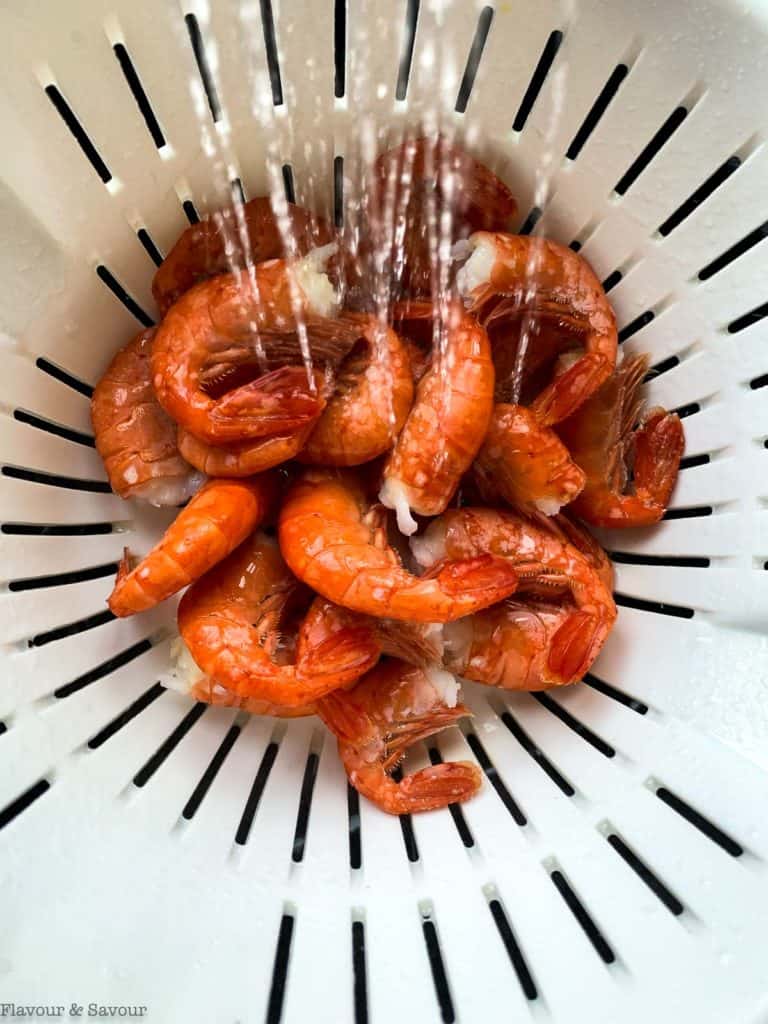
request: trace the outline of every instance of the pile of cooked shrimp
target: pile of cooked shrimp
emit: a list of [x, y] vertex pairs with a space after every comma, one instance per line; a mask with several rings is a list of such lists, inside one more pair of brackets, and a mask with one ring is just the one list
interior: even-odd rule
[[[189, 227], [158, 269], [152, 286], [163, 320], [118, 351], [95, 390], [92, 407], [96, 444], [117, 495], [182, 508], [156, 546], [137, 562], [126, 549], [108, 604], [118, 617], [143, 612], [187, 587], [179, 603], [173, 684], [199, 700], [275, 716], [319, 715], [336, 738], [350, 783], [388, 813], [410, 813], [468, 799], [480, 788], [480, 772], [474, 763], [439, 763], [401, 778], [392, 773], [408, 747], [469, 713], [458, 701], [459, 677], [510, 690], [536, 690], [578, 682], [598, 655], [616, 619], [610, 559], [584, 526], [637, 527], [657, 523], [666, 509], [685, 444], [680, 419], [660, 408], [645, 411], [640, 391], [649, 363], [642, 355], [618, 361], [616, 321], [603, 289], [585, 259], [551, 240], [508, 233], [516, 205], [507, 187], [486, 167], [440, 137], [413, 139], [377, 158], [353, 243], [302, 208], [260, 198]], [[238, 243], [247, 259], [232, 261], [234, 221]]]

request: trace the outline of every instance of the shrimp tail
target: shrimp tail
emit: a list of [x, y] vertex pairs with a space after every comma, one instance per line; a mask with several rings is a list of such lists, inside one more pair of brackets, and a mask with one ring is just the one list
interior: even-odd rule
[[634, 469], [636, 494], [663, 509], [668, 503], [677, 475], [684, 448], [684, 437], [682, 424], [678, 416], [658, 408], [652, 410], [635, 435], [635, 458]]
[[337, 677], [341, 686], [354, 681], [374, 666], [380, 657], [381, 649], [375, 638], [373, 630], [364, 627], [348, 627], [338, 630], [308, 651], [300, 639], [297, 654], [297, 667], [299, 674], [310, 677], [327, 676]]
[[613, 367], [612, 361], [602, 354], [593, 352], [583, 356], [567, 370], [553, 380], [551, 384], [542, 391], [530, 405], [530, 410], [542, 426], [552, 426], [562, 421], [574, 413], [589, 395], [593, 394], [611, 374]]
[[[439, 582], [441, 589], [450, 595], [485, 595], [482, 606], [487, 606], [514, 593], [521, 576], [528, 573], [529, 567], [525, 566], [522, 574], [520, 566], [515, 566], [507, 559], [487, 554], [473, 557], [442, 561], [435, 564], [422, 578], [434, 578]], [[539, 571], [542, 567], [534, 564], [529, 571]]]
[[317, 418], [324, 407], [324, 400], [317, 390], [313, 379], [303, 367], [282, 367], [230, 392], [219, 400], [213, 416], [217, 424], [216, 432], [221, 436], [203, 440], [243, 440], [298, 429]]
[[121, 589], [126, 579], [130, 574], [132, 570], [132, 559], [129, 548], [126, 545], [123, 549], [123, 554], [118, 566], [113, 591], [107, 602], [113, 614], [121, 615], [121, 612], [112, 607], [112, 602], [116, 595]]
[[382, 769], [371, 766], [358, 770], [355, 774], [354, 786], [387, 813], [399, 815], [437, 809], [469, 799], [480, 789], [482, 778], [479, 768], [470, 762], [447, 762], [430, 766], [404, 778], [399, 782], [383, 774]]
[[550, 682], [555, 685], [564, 685], [581, 679], [593, 661], [607, 633], [600, 622], [595, 620], [594, 616], [584, 611], [574, 611], [559, 628], [553, 637], [548, 659], [548, 668], [552, 675]]
[[400, 659], [410, 664], [422, 667], [442, 663], [443, 653], [443, 643], [442, 630], [439, 625], [415, 623], [404, 621], [383, 619], [376, 622], [376, 629], [383, 653]]

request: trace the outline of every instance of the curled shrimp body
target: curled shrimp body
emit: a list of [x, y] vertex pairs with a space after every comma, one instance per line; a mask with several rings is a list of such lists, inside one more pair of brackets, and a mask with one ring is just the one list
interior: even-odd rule
[[317, 657], [310, 656], [318, 642], [305, 637], [312, 625], [301, 626], [295, 652], [284, 645], [280, 625], [301, 588], [286, 566], [274, 541], [258, 532], [188, 589], [178, 606], [178, 628], [192, 658], [203, 673], [239, 697], [250, 697], [284, 707], [293, 707], [309, 704], [336, 688], [352, 682], [375, 663], [380, 653], [378, 647], [359, 643], [360, 636], [342, 628], [335, 632]]
[[233, 478], [246, 477], [262, 472], [296, 457], [302, 449], [312, 428], [312, 424], [298, 431], [225, 446], [207, 444], [182, 428], [178, 429], [178, 444], [180, 452], [190, 464], [210, 476]]
[[580, 679], [595, 659], [616, 619], [616, 608], [611, 595], [599, 573], [587, 557], [570, 542], [557, 535], [550, 529], [514, 513], [481, 508], [450, 510], [432, 523], [423, 536], [411, 541], [412, 551], [421, 565], [430, 565], [437, 559], [469, 557], [481, 551], [510, 560], [511, 564], [538, 565], [538, 571], [527, 574], [520, 586], [533, 587], [537, 593], [546, 588], [565, 589], [574, 606], [551, 638], [547, 655], [547, 670], [550, 681], [562, 684]]
[[472, 557], [434, 566], [430, 576], [416, 577], [406, 571], [387, 540], [383, 510], [370, 506], [353, 477], [321, 470], [309, 470], [288, 490], [279, 515], [279, 543], [287, 564], [297, 577], [332, 602], [369, 615], [418, 622], [445, 622], [485, 607], [512, 593], [517, 586], [519, 575], [507, 560], [478, 552]]
[[508, 503], [520, 509], [534, 509], [552, 516], [575, 498], [584, 487], [585, 475], [572, 459], [567, 449], [552, 428], [542, 426], [532, 410], [519, 405], [499, 403], [494, 408], [487, 434], [473, 466], [473, 470], [483, 492], [496, 492]]
[[361, 339], [341, 364], [335, 378], [335, 391], [309, 437], [299, 460], [311, 464], [331, 466], [354, 466], [370, 461], [390, 449], [408, 414], [413, 400], [413, 383], [407, 350], [397, 334], [371, 316], [348, 317], [349, 322], [359, 324]]
[[[457, 488], [462, 475], [470, 467], [487, 431], [493, 406], [494, 371], [488, 338], [484, 330], [457, 304], [451, 304], [438, 328], [443, 335], [433, 348], [432, 363], [419, 382], [413, 407], [385, 465], [379, 497], [384, 505], [396, 511], [399, 530], [409, 536], [418, 528], [411, 511], [424, 515], [438, 515], [446, 508]], [[411, 303], [404, 319], [432, 319], [435, 313], [430, 302]]]
[[[269, 197], [257, 197], [242, 205], [240, 222], [234, 210], [229, 209], [203, 219], [183, 232], [156, 272], [152, 285], [153, 294], [162, 315], [187, 291], [199, 282], [224, 273], [238, 265], [245, 267], [246, 259], [254, 264], [289, 255], [303, 256], [314, 247], [325, 245], [333, 239], [326, 225], [307, 210], [293, 204], [287, 203], [287, 230], [295, 250], [287, 253], [283, 234]], [[245, 253], [240, 235], [243, 229], [247, 238]]]
[[311, 349], [324, 340], [336, 351], [343, 354], [358, 336], [355, 328], [329, 316], [335, 309], [335, 295], [328, 279], [316, 269], [323, 257], [315, 253], [292, 265], [277, 259], [255, 267], [255, 285], [248, 276], [226, 275], [201, 283], [189, 291], [169, 310], [154, 339], [152, 358], [153, 380], [159, 403], [180, 426], [208, 444], [228, 444], [296, 431], [317, 419], [324, 407], [322, 374], [299, 365], [283, 365], [214, 399], [205, 389], [206, 382], [225, 379], [230, 368], [257, 364], [258, 348], [293, 349], [294, 362], [299, 352], [300, 317]]
[[454, 724], [469, 713], [463, 705], [456, 703], [457, 686], [452, 676], [439, 669], [422, 669], [394, 660], [378, 665], [350, 690], [334, 692], [316, 704], [319, 715], [337, 738], [339, 753], [351, 785], [388, 814], [401, 814], [429, 810], [469, 799], [480, 789], [481, 775], [477, 766], [469, 762], [448, 762], [425, 768], [396, 782], [389, 774], [397, 765], [409, 746]]
[[[573, 458], [586, 474], [586, 486], [573, 505], [574, 511], [590, 524], [605, 527], [634, 527], [654, 524], [662, 518], [676, 481], [685, 444], [683, 426], [678, 416], [656, 407], [643, 416], [643, 404], [638, 392], [648, 369], [648, 356], [637, 356], [625, 361], [591, 398], [569, 419], [558, 425], [558, 433], [569, 449]], [[628, 493], [628, 462], [633, 466], [632, 493]]]
[[178, 505], [187, 500], [202, 485], [203, 477], [179, 454], [175, 425], [160, 406], [153, 390], [150, 358], [155, 329], [143, 332], [117, 352], [95, 388], [91, 402], [91, 416], [97, 449], [104, 463], [112, 490], [121, 497], [142, 499], [156, 505]]
[[[473, 253], [460, 271], [456, 280], [473, 313], [494, 338], [494, 357], [497, 361], [500, 400], [508, 390], [521, 391], [523, 404], [529, 405], [543, 426], [551, 426], [571, 415], [610, 375], [616, 363], [617, 333], [615, 317], [601, 284], [585, 260], [570, 249], [542, 238], [479, 231], [468, 240]], [[558, 374], [556, 361], [562, 356], [568, 367]], [[520, 363], [525, 368], [526, 379], [520, 379]]]
[[275, 492], [274, 480], [264, 475], [247, 481], [210, 480], [178, 515], [155, 547], [131, 571], [127, 550], [120, 564], [114, 588], [108, 600], [109, 609], [117, 616], [124, 617], [151, 608], [199, 578], [238, 546], [259, 524], [267, 514]]

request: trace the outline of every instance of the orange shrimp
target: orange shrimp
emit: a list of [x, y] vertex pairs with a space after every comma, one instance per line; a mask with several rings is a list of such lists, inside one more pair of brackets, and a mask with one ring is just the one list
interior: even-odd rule
[[[643, 416], [643, 403], [638, 392], [648, 369], [648, 356], [636, 356], [625, 361], [591, 398], [569, 419], [558, 425], [558, 433], [569, 449], [573, 458], [586, 474], [586, 485], [573, 506], [574, 511], [590, 524], [605, 527], [635, 527], [656, 524], [664, 514], [677, 478], [685, 444], [683, 427], [679, 417], [656, 407]], [[633, 466], [632, 493], [628, 493], [628, 464]]]
[[373, 214], [370, 230], [365, 236], [380, 258], [382, 251], [389, 255], [397, 297], [436, 296], [447, 279], [450, 263], [450, 249], [455, 242], [478, 230], [508, 230], [518, 207], [506, 185], [484, 165], [441, 135], [428, 137], [410, 138], [378, 157], [375, 164], [371, 199]]
[[413, 400], [413, 384], [408, 354], [402, 341], [392, 329], [382, 325], [372, 316], [354, 317], [350, 314], [346, 319], [359, 325], [362, 343], [355, 346], [341, 365], [335, 379], [335, 392], [313, 430], [300, 457], [300, 461], [310, 464], [332, 466], [354, 466], [370, 461], [390, 449], [408, 414]]
[[179, 514], [155, 547], [131, 570], [127, 549], [120, 564], [114, 588], [107, 602], [112, 613], [122, 618], [151, 608], [196, 580], [235, 549], [265, 518], [275, 494], [274, 480], [267, 475], [246, 481], [215, 479], [208, 481]]
[[350, 690], [335, 692], [317, 702], [317, 712], [337, 738], [339, 753], [351, 785], [388, 814], [402, 814], [434, 809], [469, 799], [481, 787], [481, 772], [472, 762], [447, 762], [425, 768], [396, 782], [389, 774], [397, 765], [408, 747], [454, 724], [470, 712], [462, 705], [456, 703], [456, 680], [441, 669], [422, 669], [394, 660], [378, 665]]
[[[384, 505], [396, 511], [399, 530], [409, 536], [418, 528], [410, 510], [425, 515], [438, 515], [446, 508], [457, 488], [462, 475], [470, 467], [487, 431], [493, 406], [494, 371], [488, 338], [484, 330], [457, 303], [449, 305], [444, 319], [440, 317], [436, 326], [442, 336], [434, 347], [431, 366], [419, 382], [413, 407], [385, 465], [379, 498]], [[432, 319], [435, 314], [430, 302], [411, 303], [403, 319]]]
[[369, 633], [342, 628], [333, 632], [318, 654], [317, 636], [311, 633], [313, 619], [307, 626], [302, 624], [295, 650], [286, 646], [280, 628], [287, 608], [302, 590], [287, 568], [274, 541], [257, 533], [188, 589], [178, 607], [178, 630], [192, 658], [202, 672], [239, 697], [251, 697], [284, 707], [308, 705], [336, 688], [352, 682], [375, 663], [381, 651], [370, 639]]
[[472, 468], [483, 493], [497, 493], [508, 503], [523, 510], [534, 508], [547, 515], [553, 515], [577, 496], [584, 487], [585, 475], [572, 459], [567, 449], [552, 428], [541, 425], [533, 410], [519, 405], [500, 403], [494, 406], [488, 431]]
[[208, 444], [180, 427], [178, 431], [178, 444], [180, 452], [191, 465], [211, 476], [234, 478], [251, 476], [281, 464], [297, 456], [304, 446], [312, 428], [311, 424], [299, 431], [226, 446]]
[[341, 606], [373, 616], [430, 623], [449, 621], [499, 601], [516, 590], [522, 570], [513, 568], [507, 560], [476, 552], [474, 556], [433, 566], [431, 574], [417, 578], [405, 570], [387, 539], [383, 509], [369, 506], [353, 477], [321, 470], [309, 470], [289, 489], [280, 511], [278, 527], [280, 546], [289, 567], [296, 576], [326, 598]]
[[[238, 264], [245, 266], [247, 256], [253, 264], [290, 255], [303, 256], [313, 248], [332, 242], [332, 233], [325, 223], [300, 206], [287, 204], [287, 227], [295, 248], [291, 253], [287, 252], [282, 232], [269, 197], [257, 197], [244, 204], [241, 211], [242, 225], [232, 208], [205, 218], [185, 230], [157, 270], [152, 285], [152, 291], [162, 316], [189, 289], [203, 280], [226, 273]], [[244, 252], [240, 236], [244, 228], [249, 251]]]
[[[571, 415], [610, 375], [616, 363], [617, 333], [615, 317], [601, 284], [585, 260], [566, 247], [546, 239], [480, 231], [469, 238], [472, 254], [457, 276], [459, 289], [469, 302], [469, 309], [491, 334], [498, 373], [500, 401], [511, 387], [514, 400], [530, 405], [540, 424], [549, 427]], [[559, 356], [568, 366], [559, 375], [554, 364]]]
[[204, 478], [182, 458], [177, 446], [175, 425], [159, 405], [152, 386], [150, 359], [155, 329], [150, 329], [140, 334], [116, 353], [94, 390], [91, 402], [91, 416], [97, 449], [104, 463], [112, 490], [121, 497], [142, 499], [156, 505], [179, 505], [188, 499], [202, 484]]
[[423, 536], [411, 541], [412, 550], [420, 564], [427, 566], [444, 559], [471, 557], [481, 551], [527, 565], [538, 562], [540, 571], [521, 581], [521, 587], [532, 586], [539, 592], [548, 586], [566, 588], [574, 607], [549, 639], [546, 664], [549, 680], [562, 684], [580, 679], [595, 659], [610, 632], [616, 617], [616, 608], [610, 592], [588, 558], [569, 542], [557, 536], [550, 530], [514, 513], [481, 508], [449, 510], [431, 524]]
[[230, 368], [252, 365], [261, 352], [266, 360], [266, 348], [277, 348], [283, 362], [286, 349], [296, 362], [300, 354], [300, 316], [313, 354], [324, 343], [324, 350], [341, 357], [359, 336], [356, 327], [329, 316], [335, 309], [335, 295], [328, 279], [316, 269], [327, 255], [316, 252], [293, 264], [276, 259], [255, 267], [255, 283], [249, 278], [229, 274], [201, 283], [189, 291], [169, 310], [154, 339], [152, 358], [153, 381], [160, 405], [186, 430], [209, 444], [228, 444], [296, 431], [317, 419], [324, 407], [321, 372], [310, 372], [300, 365], [283, 365], [214, 399], [204, 388], [210, 383], [225, 379]]

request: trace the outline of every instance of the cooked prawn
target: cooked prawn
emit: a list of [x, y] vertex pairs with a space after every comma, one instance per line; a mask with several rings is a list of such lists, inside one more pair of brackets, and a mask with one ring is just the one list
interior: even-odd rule
[[[291, 203], [287, 204], [287, 227], [295, 250], [287, 253], [283, 234], [269, 197], [257, 197], [242, 205], [241, 224], [235, 210], [229, 209], [205, 218], [185, 230], [157, 270], [152, 285], [152, 292], [162, 315], [189, 289], [203, 280], [226, 273], [236, 264], [244, 266], [248, 260], [254, 264], [287, 256], [303, 256], [315, 247], [332, 242], [332, 233], [325, 223], [307, 210]], [[246, 251], [242, 252], [241, 234], [244, 229], [247, 239]]]
[[352, 475], [310, 469], [288, 490], [280, 512], [278, 526], [280, 546], [289, 567], [296, 576], [326, 598], [345, 607], [374, 616], [418, 622], [444, 622], [470, 613], [506, 597], [516, 589], [523, 569], [514, 569], [509, 561], [477, 551], [470, 557], [434, 565], [429, 576], [415, 577], [405, 570], [393, 548], [387, 542], [383, 510], [369, 505]]
[[578, 495], [584, 487], [585, 475], [572, 459], [567, 449], [552, 428], [541, 425], [533, 410], [519, 405], [500, 403], [494, 406], [488, 431], [473, 466], [473, 470], [483, 493], [496, 492], [508, 503], [522, 510], [534, 508], [547, 515], [555, 514]]
[[208, 481], [179, 514], [155, 547], [131, 570], [127, 549], [120, 564], [114, 588], [108, 600], [109, 609], [117, 616], [124, 617], [149, 609], [198, 579], [239, 545], [265, 518], [275, 494], [274, 480], [267, 475], [241, 481], [214, 479]]
[[201, 283], [188, 292], [170, 309], [154, 338], [152, 360], [153, 381], [160, 405], [186, 430], [209, 444], [224, 444], [298, 431], [318, 418], [324, 405], [322, 376], [318, 370], [310, 372], [301, 365], [283, 365], [215, 399], [203, 387], [225, 378], [230, 368], [252, 364], [267, 341], [283, 354], [286, 344], [298, 359], [302, 326], [314, 354], [324, 340], [326, 349], [341, 357], [358, 336], [357, 328], [331, 316], [336, 310], [336, 297], [328, 278], [316, 268], [329, 255], [315, 252], [294, 264], [275, 259], [255, 267], [255, 289], [252, 280], [229, 274]]
[[319, 715], [337, 738], [339, 753], [352, 786], [389, 814], [402, 814], [434, 809], [469, 799], [481, 786], [481, 772], [472, 762], [447, 762], [425, 768], [396, 782], [389, 774], [397, 765], [409, 746], [454, 724], [470, 712], [456, 701], [458, 687], [454, 678], [442, 669], [419, 669], [394, 660], [378, 665], [350, 690], [334, 692], [316, 703]]
[[[293, 662], [293, 650], [282, 645], [281, 623], [288, 607], [302, 589], [289, 572], [274, 541], [258, 532], [187, 590], [178, 608], [178, 629], [194, 661], [203, 672], [239, 697], [251, 697], [288, 708], [309, 704], [338, 687], [354, 681], [377, 661], [381, 649], [370, 641], [369, 635], [341, 628], [333, 633], [316, 658], [317, 637], [301, 638], [311, 627], [302, 625]], [[308, 650], [301, 656], [302, 643]]]
[[91, 402], [91, 416], [97, 449], [104, 463], [112, 489], [121, 497], [142, 499], [159, 506], [181, 504], [199, 489], [204, 478], [181, 457], [177, 446], [175, 425], [160, 406], [153, 390], [150, 359], [155, 329], [150, 329], [141, 333], [116, 353], [94, 390]]
[[[494, 358], [498, 361], [499, 400], [516, 400], [530, 406], [542, 426], [552, 426], [572, 414], [610, 375], [616, 363], [617, 333], [615, 317], [601, 284], [585, 260], [570, 249], [543, 238], [478, 231], [468, 241], [473, 253], [459, 272], [457, 283], [471, 310], [494, 338]], [[557, 358], [568, 367], [558, 374]], [[520, 379], [523, 369], [528, 379]]]
[[247, 477], [264, 471], [281, 464], [297, 456], [304, 446], [313, 426], [311, 422], [307, 427], [295, 432], [225, 446], [208, 444], [180, 427], [178, 431], [178, 444], [180, 452], [189, 463], [210, 476], [232, 478]]
[[[573, 458], [586, 474], [586, 485], [573, 506], [574, 511], [590, 524], [605, 527], [634, 527], [654, 524], [662, 518], [676, 481], [685, 444], [683, 427], [679, 417], [656, 407], [643, 416], [643, 401], [638, 393], [649, 366], [648, 356], [636, 356], [625, 361], [591, 398], [569, 419], [558, 425], [558, 433], [569, 449]], [[629, 465], [633, 468], [632, 493], [628, 493]]]
[[470, 557], [480, 552], [488, 552], [495, 556], [509, 559], [511, 564], [537, 562], [541, 571], [520, 582], [522, 587], [533, 586], [538, 594], [547, 586], [566, 588], [574, 607], [551, 637], [547, 655], [547, 671], [552, 682], [562, 684], [580, 679], [597, 656], [616, 618], [616, 608], [610, 592], [588, 558], [569, 542], [555, 535], [552, 530], [514, 513], [481, 508], [465, 509], [449, 511], [431, 524], [424, 535], [411, 541], [412, 551], [421, 565], [429, 566], [446, 558]]
[[354, 317], [350, 315], [345, 319], [359, 325], [362, 344], [358, 343], [341, 364], [335, 378], [335, 391], [312, 432], [300, 456], [300, 461], [311, 464], [331, 466], [353, 466], [367, 462], [389, 450], [405, 421], [413, 400], [413, 384], [408, 354], [403, 343], [396, 333], [371, 316]]
[[[440, 337], [434, 347], [431, 366], [419, 382], [413, 407], [385, 465], [379, 497], [384, 505], [396, 511], [399, 530], [409, 536], [418, 528], [411, 511], [425, 515], [438, 515], [446, 508], [481, 445], [489, 424], [493, 405], [494, 371], [488, 338], [484, 330], [456, 303], [451, 303], [436, 324]], [[435, 314], [431, 302], [410, 303], [406, 319], [432, 319]]]

